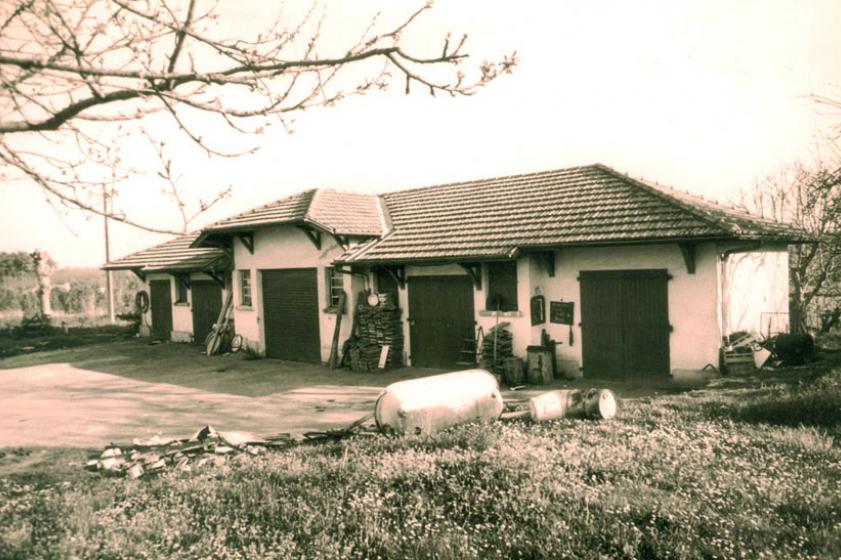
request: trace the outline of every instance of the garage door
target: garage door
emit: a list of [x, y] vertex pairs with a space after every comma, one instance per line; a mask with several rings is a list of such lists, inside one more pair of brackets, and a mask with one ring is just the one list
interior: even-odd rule
[[671, 329], [668, 316], [668, 275], [666, 270], [641, 270], [637, 271], [597, 271], [581, 273], [581, 315], [583, 366], [585, 376], [625, 380], [668, 376], [670, 372], [669, 337]]
[[473, 336], [474, 326], [473, 284], [467, 276], [425, 276], [408, 278], [408, 287], [411, 358], [413, 366], [453, 369], [464, 369], [457, 365], [465, 339]]
[[221, 288], [217, 283], [210, 281], [194, 281], [191, 285], [193, 327], [194, 341], [200, 344], [203, 344], [214, 323], [217, 321], [221, 310], [222, 302], [222, 293]]
[[171, 336], [172, 326], [172, 311], [171, 284], [170, 280], [152, 280], [150, 283], [150, 305], [152, 320], [151, 332], [154, 338], [169, 340]]
[[317, 363], [321, 363], [317, 281], [317, 269], [305, 269], [261, 270], [266, 347], [266, 356], [274, 358]]

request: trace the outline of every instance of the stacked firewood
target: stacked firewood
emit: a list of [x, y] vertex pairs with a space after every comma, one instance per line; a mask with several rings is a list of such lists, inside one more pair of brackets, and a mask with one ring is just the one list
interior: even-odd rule
[[348, 358], [351, 369], [355, 371], [369, 372], [379, 370], [379, 363], [382, 350], [385, 345], [389, 347], [385, 368], [393, 368], [402, 366], [403, 340], [403, 331], [401, 317], [401, 311], [389, 294], [378, 294], [378, 304], [373, 306], [361, 298], [356, 308], [357, 338], [348, 348]]
[[375, 343], [366, 342], [356, 338], [351, 340], [347, 350], [347, 356], [348, 364], [351, 370], [364, 373], [377, 371], [381, 352], [381, 347]]
[[511, 332], [507, 329], [509, 322], [502, 322], [490, 329], [484, 336], [481, 349], [480, 367], [501, 375], [504, 370], [504, 360], [509, 357], [513, 356], [513, 340]]

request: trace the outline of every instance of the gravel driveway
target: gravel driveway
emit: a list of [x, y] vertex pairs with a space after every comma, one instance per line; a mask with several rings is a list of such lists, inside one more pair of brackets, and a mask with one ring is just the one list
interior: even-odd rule
[[320, 366], [272, 360], [244, 360], [237, 356], [205, 357], [197, 347], [180, 344], [151, 345], [138, 340], [9, 358], [0, 363], [0, 446], [67, 446], [98, 447], [110, 442], [125, 443], [136, 437], [156, 435], [187, 437], [207, 423], [219, 429], [250, 431], [265, 435], [281, 432], [295, 433], [344, 426], [373, 410], [373, 404], [382, 387], [394, 381], [436, 373], [432, 370], [404, 369], [378, 374], [358, 374], [347, 371], [333, 371]]

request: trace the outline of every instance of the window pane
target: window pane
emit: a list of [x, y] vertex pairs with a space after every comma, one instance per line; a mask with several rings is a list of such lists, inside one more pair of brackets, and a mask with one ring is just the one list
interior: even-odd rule
[[511, 262], [489, 263], [488, 268], [488, 296], [486, 304], [486, 309], [491, 310], [510, 311], [514, 311], [518, 310], [517, 298], [517, 265], [516, 261], [509, 261]]
[[244, 306], [249, 306], [252, 304], [251, 291], [251, 279], [250, 270], [240, 270], [240, 304]]
[[176, 303], [186, 303], [188, 300], [188, 289], [185, 282], [185, 279], [181, 277], [176, 277]]
[[332, 267], [325, 267], [326, 279], [326, 303], [329, 309], [334, 310], [338, 309], [340, 296], [343, 289], [343, 275], [336, 269]]

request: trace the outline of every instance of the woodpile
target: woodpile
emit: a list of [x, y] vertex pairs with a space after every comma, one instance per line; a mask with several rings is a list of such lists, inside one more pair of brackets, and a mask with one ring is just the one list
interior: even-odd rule
[[481, 351], [480, 367], [493, 372], [498, 375], [502, 375], [504, 371], [504, 363], [505, 359], [513, 356], [513, 338], [511, 332], [507, 329], [510, 323], [506, 322], [502, 322], [490, 329], [484, 337], [482, 344]]
[[[400, 309], [389, 294], [377, 294], [377, 305], [370, 305], [366, 298], [360, 297], [356, 309], [355, 319], [357, 331], [345, 345], [346, 363], [353, 371], [364, 372], [373, 372], [379, 369], [389, 369], [401, 366], [404, 341]], [[384, 346], [389, 346], [383, 368], [379, 367]]]

